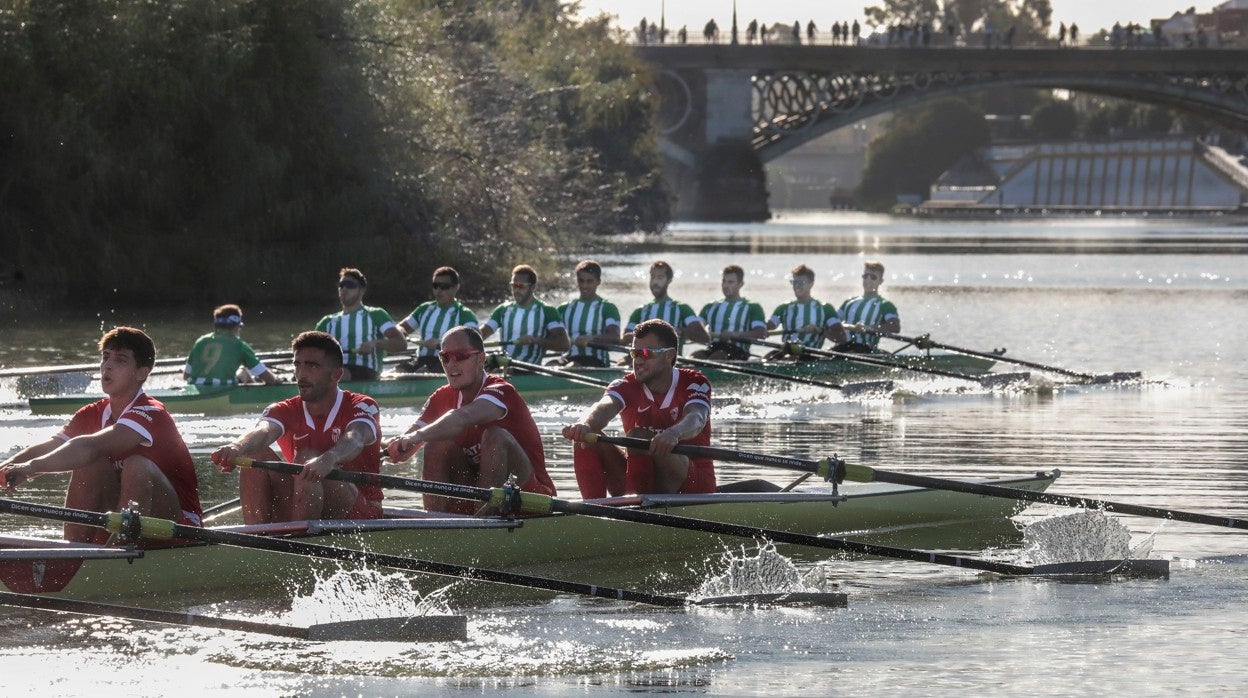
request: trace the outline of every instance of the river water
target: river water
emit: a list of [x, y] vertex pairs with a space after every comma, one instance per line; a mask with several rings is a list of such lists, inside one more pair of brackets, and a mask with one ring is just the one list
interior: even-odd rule
[[[849, 593], [849, 608], [661, 611], [562, 597], [522, 604], [452, 609], [470, 616], [469, 642], [426, 645], [313, 643], [1, 610], [0, 670], [7, 693], [74, 694], [385, 695], [479, 692], [518, 687], [532, 694], [632, 693], [783, 694], [1163, 694], [1240, 693], [1248, 671], [1248, 532], [1117, 516], [1099, 527], [1117, 528], [1173, 564], [1169, 580], [1062, 581], [990, 578], [973, 572], [908, 563], [804, 555], [795, 564], [815, 584]], [[735, 261], [748, 271], [743, 294], [771, 309], [791, 296], [785, 273], [800, 262], [816, 269], [815, 295], [835, 303], [857, 292], [862, 259], [878, 258], [888, 266], [883, 293], [899, 305], [904, 331], [975, 349], [1008, 348], [1008, 355], [1086, 372], [1143, 371], [1144, 384], [985, 392], [945, 379], [903, 377], [895, 398], [858, 401], [812, 388], [758, 387], [718, 406], [714, 418], [718, 444], [810, 458], [829, 452], [879, 468], [944, 476], [1014, 475], [1057, 467], [1064, 473], [1052, 491], [1168, 508], [1248, 518], [1248, 370], [1244, 364], [1248, 301], [1242, 228], [1221, 221], [1085, 219], [935, 223], [858, 215], [793, 213], [760, 226], [677, 225], [662, 246], [608, 254], [602, 292], [626, 310], [645, 300], [648, 261], [661, 256], [679, 270], [671, 295], [698, 307], [718, 296], [720, 268]], [[202, 319], [100, 307], [95, 314], [49, 324], [36, 317], [7, 329], [0, 365], [89, 360], [101, 327], [123, 322], [145, 324], [168, 356], [182, 353], [205, 327]], [[211, 474], [204, 454], [254, 423], [251, 417], [178, 420], [199, 459], [206, 505], [233, 496], [233, 481]], [[0, 390], [0, 454], [52, 434], [62, 421], [29, 416], [7, 383]], [[589, 401], [534, 404], [561, 492], [574, 493], [567, 447], [553, 435]], [[322, 313], [317, 309], [298, 319], [276, 312], [249, 312], [246, 337], [269, 350]], [[193, 608], [299, 624], [296, 610], [203, 602]], [[380, 606], [409, 603], [374, 590], [361, 575], [353, 595]], [[726, 464], [720, 480], [754, 476], [786, 481], [785, 473]], [[1037, 505], [1016, 518], [1021, 527], [1071, 511]], [[416, 408], [387, 412], [382, 426], [394, 434], [413, 420]], [[49, 531], [43, 523], [3, 518], [5, 531]], [[55, 502], [56, 481], [17, 496]], [[341, 599], [324, 590], [300, 603], [331, 607]]]

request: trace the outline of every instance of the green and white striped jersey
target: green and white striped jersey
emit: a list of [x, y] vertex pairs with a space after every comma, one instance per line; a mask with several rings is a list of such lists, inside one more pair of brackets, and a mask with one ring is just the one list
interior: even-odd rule
[[840, 318], [832, 305], [813, 299], [803, 302], [794, 300], [777, 307], [770, 318], [770, 323], [784, 327], [783, 341], [788, 342], [798, 342], [807, 347], [817, 349], [823, 345], [825, 336], [821, 333], [815, 334], [800, 334], [792, 330], [811, 325], [826, 328], [840, 323]]
[[[764, 312], [759, 304], [751, 302], [744, 298], [739, 298], [733, 302], [724, 299], [708, 304], [703, 308], [701, 316], [705, 321], [708, 332], [715, 334], [723, 332], [744, 332], [760, 327], [766, 327]], [[731, 343], [748, 351], [751, 345], [748, 341], [732, 340]]]
[[[577, 298], [559, 306], [558, 312], [571, 340], [581, 336], [594, 336], [603, 334], [607, 327], [614, 326], [618, 328], [620, 324], [620, 315], [616, 305], [598, 297], [588, 301]], [[568, 352], [568, 356], [595, 356], [605, 365], [611, 363], [608, 351], [586, 347], [579, 347], [573, 344]]]
[[625, 333], [632, 332], [639, 323], [652, 319], [661, 319], [677, 330], [678, 338], [678, 353], [683, 346], [683, 329], [695, 322], [701, 323], [702, 320], [689, 305], [668, 298], [662, 301], [653, 301], [638, 308], [632, 312], [624, 329]]
[[343, 349], [345, 365], [368, 367], [379, 373], [382, 371], [385, 352], [377, 348], [370, 354], [358, 354], [355, 350], [365, 342], [383, 338], [386, 331], [397, 326], [387, 311], [379, 307], [362, 306], [358, 309], [348, 314], [340, 312], [325, 316], [317, 323], [315, 329], [325, 332], [335, 337]]
[[[895, 305], [881, 296], [877, 295], [869, 297], [855, 297], [844, 302], [839, 310], [839, 314], [843, 322], [851, 324], [877, 325], [888, 319], [899, 317]], [[873, 334], [848, 332], [848, 341], [860, 343], [874, 347], [878, 345], [879, 336]]]
[[511, 301], [498, 306], [484, 324], [497, 332], [504, 349], [508, 355], [520, 361], [531, 363], [540, 363], [545, 353], [545, 349], [537, 344], [518, 346], [508, 343], [521, 337], [532, 336], [543, 338], [549, 337], [551, 331], [564, 328], [557, 309], [535, 298], [529, 306], [520, 306]]
[[[446, 307], [439, 306], [436, 301], [428, 301], [421, 304], [399, 323], [414, 328], [413, 333], [418, 335], [421, 342], [431, 339], [438, 339], [451, 328], [462, 325], [467, 327], [478, 328], [478, 322], [474, 313], [461, 303], [457, 301]], [[421, 345], [418, 356], [432, 356], [437, 352]]]

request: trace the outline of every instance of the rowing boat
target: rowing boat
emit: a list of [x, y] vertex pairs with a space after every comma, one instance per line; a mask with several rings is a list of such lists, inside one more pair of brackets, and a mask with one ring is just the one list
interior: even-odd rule
[[[701, 575], [703, 562], [725, 548], [738, 548], [741, 540], [690, 531], [590, 517], [557, 514], [520, 519], [433, 516], [413, 510], [391, 510], [392, 518], [370, 521], [302, 521], [278, 524], [221, 527], [226, 530], [307, 540], [329, 545], [598, 584], [653, 589], [682, 584]], [[1009, 518], [1026, 506], [1015, 501], [888, 484], [844, 486], [838, 493], [823, 485], [800, 491], [723, 492], [704, 495], [661, 495], [593, 500], [598, 503], [806, 534], [831, 534], [883, 543], [924, 540], [940, 548], [995, 544], [1018, 536]], [[107, 600], [166, 597], [226, 591], [234, 598], [269, 596], [309, 589], [315, 574], [335, 570], [335, 563], [222, 545], [187, 544], [145, 549], [140, 559], [118, 559], [115, 547], [72, 544], [40, 537], [0, 536], [0, 580], [13, 591]], [[1043, 492], [1060, 474], [1056, 471], [991, 483]], [[823, 558], [828, 551], [781, 546], [786, 555]]]
[[[169, 412], [214, 415], [255, 412], [272, 403], [292, 397], [298, 392], [295, 384], [287, 383], [274, 385], [208, 386], [190, 385], [165, 389], [154, 388], [146, 391], [165, 405]], [[375, 381], [348, 381], [341, 384], [344, 389], [371, 396], [383, 407], [419, 407], [435, 389], [446, 383], [443, 375], [435, 373], [389, 374]], [[815, 361], [738, 362], [743, 366], [762, 369], [784, 376], [821, 379], [887, 373], [890, 369], [838, 359]], [[559, 376], [512, 372], [507, 377], [527, 400], [555, 399], [600, 394], [601, 387]], [[992, 360], [955, 354], [927, 353], [875, 354], [890, 361], [912, 367], [938, 369], [976, 375], [986, 374], [994, 364]], [[42, 415], [71, 414], [84, 405], [103, 398], [101, 393], [30, 397], [31, 412]], [[627, 369], [620, 367], [605, 368], [574, 368], [567, 371], [600, 383], [620, 378]], [[738, 382], [751, 379], [736, 372], [707, 368], [702, 370], [713, 383]]]

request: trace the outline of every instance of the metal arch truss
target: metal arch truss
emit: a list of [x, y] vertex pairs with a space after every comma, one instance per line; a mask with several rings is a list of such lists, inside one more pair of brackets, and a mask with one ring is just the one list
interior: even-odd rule
[[[1001, 86], [1069, 88], [1161, 102], [1248, 125], [1248, 70], [1207, 74], [1139, 73], [1089, 77], [1055, 73], [965, 72], [936, 70], [905, 72], [826, 72], [788, 71], [753, 75], [752, 144], [756, 151], [772, 150], [783, 152], [830, 129], [872, 115], [934, 97]], [[781, 144], [790, 138], [795, 143]]]

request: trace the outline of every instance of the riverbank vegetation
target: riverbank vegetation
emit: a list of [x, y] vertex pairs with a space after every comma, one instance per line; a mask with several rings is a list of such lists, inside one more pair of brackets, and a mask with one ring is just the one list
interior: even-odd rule
[[359, 266], [370, 277], [370, 300], [411, 302], [426, 296], [431, 269], [448, 263], [462, 270], [469, 296], [499, 297], [511, 266], [523, 262], [550, 270], [558, 252], [574, 249], [593, 234], [662, 229], [669, 217], [670, 198], [659, 179], [647, 77], [629, 49], [613, 40], [606, 21], [573, 22], [557, 0], [170, 0], [148, 3], [123, 0], [0, 0], [0, 220], [8, 277], [28, 294], [96, 308], [103, 302], [158, 305], [310, 301], [330, 295], [339, 266]]

